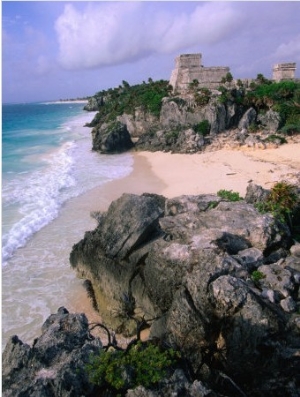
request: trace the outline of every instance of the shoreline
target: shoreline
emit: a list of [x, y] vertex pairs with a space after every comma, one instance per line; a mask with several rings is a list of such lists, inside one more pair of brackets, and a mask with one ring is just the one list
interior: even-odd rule
[[[111, 203], [125, 193], [137, 194], [150, 193], [160, 194], [170, 198], [182, 195], [215, 194], [221, 189], [238, 191], [243, 198], [250, 180], [268, 189], [279, 180], [293, 180], [294, 176], [300, 173], [300, 160], [297, 156], [300, 151], [300, 143], [283, 147], [264, 150], [256, 149], [251, 151], [243, 150], [233, 150], [221, 149], [215, 152], [207, 152], [199, 154], [176, 154], [160, 152], [131, 152], [134, 159], [133, 169], [131, 173], [123, 178], [114, 180], [95, 188], [81, 196], [71, 201], [68, 205], [75, 208], [82, 207], [89, 217], [93, 211], [106, 211]], [[82, 291], [86, 298], [77, 300], [76, 311], [84, 312], [90, 321], [100, 317], [94, 310], [85, 290]]]

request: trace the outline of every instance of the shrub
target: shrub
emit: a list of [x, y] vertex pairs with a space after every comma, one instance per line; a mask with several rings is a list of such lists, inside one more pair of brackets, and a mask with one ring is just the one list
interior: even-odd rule
[[207, 105], [209, 101], [211, 96], [211, 92], [209, 89], [205, 88], [201, 88], [199, 91], [194, 94], [195, 101], [198, 107], [199, 106], [203, 106]]
[[164, 350], [160, 347], [151, 343], [146, 344], [139, 341], [137, 344], [133, 345], [127, 350], [122, 350], [102, 351], [100, 355], [92, 356], [89, 363], [86, 368], [89, 378], [92, 383], [101, 387], [110, 387], [116, 390], [125, 390], [141, 385], [147, 388], [153, 386], [166, 376], [167, 372], [180, 358], [180, 353], [172, 349]]
[[288, 223], [292, 229], [293, 214], [293, 210], [294, 212], [300, 204], [299, 197], [297, 193], [297, 187], [284, 181], [276, 183], [272, 188], [270, 192], [265, 201], [258, 204], [257, 207], [260, 212], [270, 212], [277, 218], [281, 221]]
[[233, 202], [239, 201], [242, 200], [238, 192], [233, 192], [232, 190], [228, 190], [222, 189], [217, 192], [217, 195], [223, 199]]
[[251, 278], [254, 283], [257, 283], [264, 278], [265, 278], [265, 274], [264, 274], [261, 272], [257, 270], [256, 270], [252, 272], [251, 277]]
[[292, 135], [298, 133], [300, 133], [300, 120], [298, 124], [287, 124], [280, 129], [280, 132], [287, 135]]
[[210, 132], [210, 126], [211, 128], [209, 121], [205, 119], [206, 120], [204, 120], [193, 126], [194, 131], [199, 134], [204, 135], [204, 136], [209, 134]]
[[273, 134], [269, 135], [265, 140], [264, 138], [264, 142], [272, 142], [276, 143], [283, 144], [287, 143], [287, 140], [283, 137], [279, 135], [275, 134]]

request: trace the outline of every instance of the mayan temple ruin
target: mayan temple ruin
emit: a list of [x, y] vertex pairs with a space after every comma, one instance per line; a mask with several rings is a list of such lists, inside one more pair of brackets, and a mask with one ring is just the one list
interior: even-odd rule
[[230, 71], [229, 67], [205, 67], [201, 64], [202, 62], [202, 54], [198, 53], [196, 54], [187, 54], [179, 55], [175, 60], [175, 68], [172, 72], [170, 80], [170, 84], [173, 88], [173, 91], [177, 91], [182, 92], [188, 90], [189, 84], [193, 82], [193, 80], [197, 80], [199, 84], [199, 87], [203, 86], [211, 88], [216, 88], [220, 85], [222, 78], [226, 76]]
[[295, 80], [296, 63], [283, 63], [281, 64], [275, 64], [273, 68], [273, 80], [277, 82], [284, 80]]
[[[175, 68], [172, 72], [169, 83], [173, 88], [173, 92], [183, 93], [188, 91], [190, 83], [197, 79], [198, 82], [198, 87], [206, 87], [211, 89], [218, 88], [224, 77], [230, 72], [230, 68], [221, 66], [213, 67], [204, 67], [202, 64], [202, 53], [197, 53], [195, 54], [182, 54], [175, 58]], [[273, 70], [273, 76], [272, 78], [276, 83], [284, 80], [295, 80], [296, 63], [283, 63], [274, 65]], [[249, 83], [255, 79], [245, 79], [245, 82]]]

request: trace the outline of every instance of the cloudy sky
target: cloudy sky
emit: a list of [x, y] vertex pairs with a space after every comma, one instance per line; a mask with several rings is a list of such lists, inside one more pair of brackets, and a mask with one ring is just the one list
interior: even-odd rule
[[285, 62], [297, 62], [296, 76], [300, 78], [300, 2], [296, 1], [239, 2], [165, 1], [118, 1], [67, 2], [57, 1], [2, 1], [2, 102], [25, 102], [73, 98], [91, 95], [103, 89], [118, 86], [124, 79], [131, 84], [141, 83], [149, 78], [169, 80], [176, 56], [185, 53], [202, 53], [202, 62], [204, 66], [229, 66], [234, 78], [256, 77], [259, 72], [271, 79], [273, 64]]

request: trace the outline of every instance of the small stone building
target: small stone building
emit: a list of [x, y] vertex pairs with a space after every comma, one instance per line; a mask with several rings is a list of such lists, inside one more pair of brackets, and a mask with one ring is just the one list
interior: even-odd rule
[[218, 88], [221, 82], [222, 78], [226, 76], [230, 71], [229, 67], [205, 67], [201, 64], [202, 60], [202, 54], [199, 53], [195, 54], [187, 54], [179, 55], [175, 60], [175, 68], [172, 72], [169, 84], [172, 85], [174, 92], [183, 92], [188, 90], [190, 83], [197, 79], [199, 83], [199, 87]]
[[283, 63], [281, 64], [275, 64], [273, 68], [273, 79], [277, 82], [284, 80], [294, 80], [295, 78], [296, 63]]

